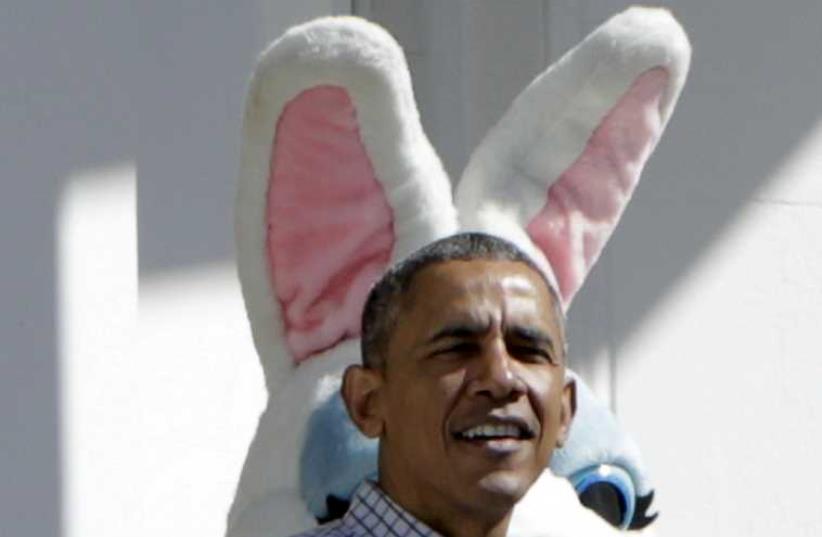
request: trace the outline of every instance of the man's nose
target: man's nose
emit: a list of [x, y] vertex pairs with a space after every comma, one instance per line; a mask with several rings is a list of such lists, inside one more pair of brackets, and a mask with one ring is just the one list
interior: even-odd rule
[[517, 398], [525, 393], [525, 384], [517, 373], [516, 361], [511, 357], [503, 341], [496, 340], [483, 346], [481, 353], [477, 356], [472, 368], [469, 389], [470, 395], [485, 396], [497, 400]]

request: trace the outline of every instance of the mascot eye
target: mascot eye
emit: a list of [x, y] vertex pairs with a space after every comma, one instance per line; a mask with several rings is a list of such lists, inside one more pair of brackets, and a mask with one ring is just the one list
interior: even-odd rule
[[349, 508], [350, 502], [349, 500], [332, 495], [327, 495], [326, 500], [327, 516], [317, 517], [316, 518], [319, 524], [323, 524], [343, 517]]
[[636, 508], [636, 495], [633, 482], [626, 471], [616, 466], [602, 464], [583, 469], [571, 476], [570, 480], [573, 485], [582, 504], [594, 511], [615, 527], [622, 529], [627, 529], [631, 526]]

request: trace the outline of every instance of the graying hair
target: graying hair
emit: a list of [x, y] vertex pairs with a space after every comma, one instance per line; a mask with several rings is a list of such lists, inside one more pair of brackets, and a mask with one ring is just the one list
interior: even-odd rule
[[555, 314], [560, 323], [563, 336], [563, 348], [567, 351], [565, 341], [565, 318], [557, 292], [531, 258], [510, 242], [497, 237], [481, 233], [461, 233], [441, 239], [418, 250], [402, 261], [391, 267], [372, 288], [368, 296], [362, 315], [362, 337], [361, 352], [363, 365], [372, 368], [384, 367], [388, 344], [400, 311], [401, 299], [410, 287], [415, 275], [429, 265], [454, 260], [468, 261], [473, 260], [509, 261], [524, 263], [540, 275], [550, 293]]

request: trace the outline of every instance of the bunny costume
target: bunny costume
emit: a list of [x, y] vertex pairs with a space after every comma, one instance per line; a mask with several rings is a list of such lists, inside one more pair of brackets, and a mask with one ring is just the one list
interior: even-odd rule
[[[508, 239], [530, 255], [554, 285], [566, 310], [610, 237], [674, 108], [689, 69], [690, 47], [685, 33], [669, 12], [661, 9], [631, 8], [606, 22], [527, 86], [474, 152], [452, 198], [452, 185], [421, 127], [403, 51], [386, 31], [371, 23], [352, 17], [323, 18], [292, 28], [262, 53], [250, 85], [245, 114], [241, 169], [236, 204], [236, 233], [239, 276], [255, 342], [263, 367], [269, 399], [248, 454], [228, 522], [228, 537], [282, 537], [306, 530], [344, 510], [359, 482], [376, 474], [376, 443], [363, 437], [349, 420], [338, 394], [342, 370], [360, 360], [360, 315], [368, 290], [386, 268], [427, 243], [461, 230], [482, 231]], [[610, 487], [621, 499], [620, 527], [647, 525], [652, 489], [635, 446], [578, 377], [578, 410], [567, 444], [555, 453], [551, 465], [515, 509], [509, 535], [608, 535], [614, 530], [577, 500], [595, 487]]]

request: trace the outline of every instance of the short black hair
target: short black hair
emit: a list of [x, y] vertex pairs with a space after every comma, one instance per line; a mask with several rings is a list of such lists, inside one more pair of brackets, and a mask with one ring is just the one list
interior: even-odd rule
[[560, 301], [556, 291], [546, 277], [529, 256], [513, 244], [503, 239], [488, 234], [472, 232], [453, 235], [434, 242], [418, 250], [389, 269], [371, 289], [363, 310], [361, 328], [361, 352], [363, 366], [379, 369], [384, 366], [388, 343], [395, 326], [399, 314], [402, 296], [410, 287], [415, 275], [424, 268], [432, 264], [455, 260], [465, 261], [478, 260], [505, 261], [521, 262], [539, 274], [550, 293], [557, 317], [560, 321], [563, 338], [565, 333], [565, 320]]

